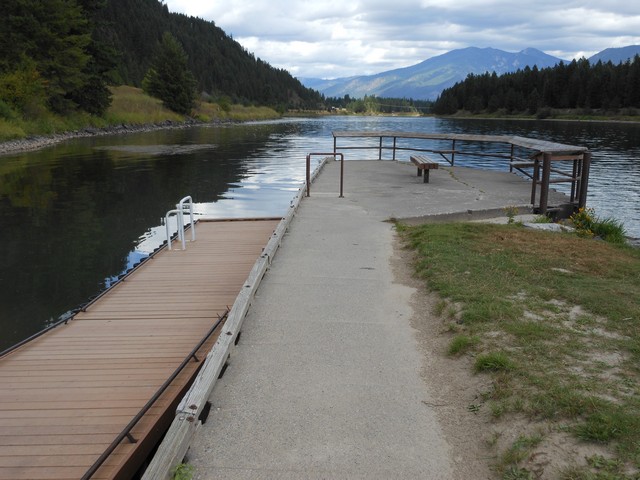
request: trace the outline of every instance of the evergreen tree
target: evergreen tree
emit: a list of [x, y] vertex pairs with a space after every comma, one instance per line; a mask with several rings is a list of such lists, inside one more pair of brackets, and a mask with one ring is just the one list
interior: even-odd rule
[[0, 0], [0, 9], [3, 13], [3, 19], [0, 23], [0, 49], [3, 53], [0, 62], [0, 75], [10, 75], [23, 70], [25, 65], [32, 62], [45, 90], [46, 102], [52, 111], [62, 113], [74, 110], [79, 106], [85, 110], [100, 114], [109, 105], [110, 95], [104, 82], [105, 73], [112, 67], [103, 61], [98, 68], [99, 58], [91, 56], [98, 48], [91, 36], [94, 24], [87, 18], [87, 13], [93, 13], [105, 3], [101, 0], [85, 0], [80, 3], [75, 0]]
[[195, 90], [196, 82], [192, 73], [187, 67], [187, 56], [183, 48], [171, 33], [165, 32], [157, 54], [143, 81], [143, 89], [151, 95], [160, 99], [167, 108], [181, 114], [189, 114], [195, 101]]
[[50, 0], [46, 1], [28, 0], [17, 0], [11, 1], [3, 0], [3, 30], [0, 37], [6, 35], [1, 45], [6, 59], [3, 66], [7, 71], [12, 71], [23, 57], [32, 58], [36, 63], [38, 71], [46, 81], [46, 92], [49, 106], [55, 112], [66, 112], [74, 107], [73, 102], [68, 97], [69, 92], [81, 87], [87, 79], [83, 71], [90, 58], [85, 49], [91, 41], [87, 21], [81, 8], [75, 0]]
[[98, 38], [96, 29], [105, 27], [104, 23], [97, 18], [98, 13], [106, 6], [106, 0], [79, 0], [89, 23], [92, 34], [90, 43], [86, 48], [90, 58], [82, 72], [87, 76], [84, 84], [70, 93], [71, 99], [83, 110], [96, 115], [103, 115], [111, 103], [111, 93], [108, 87], [108, 82], [115, 83], [113, 73], [116, 66], [116, 53], [113, 47]]

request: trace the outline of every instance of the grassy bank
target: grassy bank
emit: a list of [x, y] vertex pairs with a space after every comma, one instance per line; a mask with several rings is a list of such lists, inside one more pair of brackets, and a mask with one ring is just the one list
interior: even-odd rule
[[[35, 119], [20, 118], [16, 117], [10, 119], [0, 118], [0, 142], [5, 141], [24, 138], [34, 135], [48, 135], [78, 130], [89, 127], [100, 128], [123, 124], [132, 125], [158, 124], [168, 120], [177, 123], [186, 121], [187, 117], [175, 113], [163, 107], [161, 101], [145, 94], [141, 89], [127, 86], [112, 87], [113, 98], [111, 106], [103, 117], [98, 117], [83, 113], [76, 113], [66, 116], [43, 112]], [[192, 117], [201, 122], [263, 120], [281, 117], [275, 110], [265, 107], [259, 107], [199, 102], [192, 112]]]
[[[476, 374], [491, 376], [491, 387], [481, 393], [481, 402], [472, 406], [486, 413], [489, 419], [487, 441], [495, 445], [495, 469], [503, 479], [536, 478], [540, 470], [558, 468], [556, 475], [547, 475], [542, 478], [581, 479], [638, 479], [640, 460], [640, 250], [571, 235], [534, 231], [516, 225], [448, 224], [397, 227], [408, 245], [415, 250], [417, 258], [416, 271], [442, 298], [435, 312], [442, 317], [450, 340], [448, 352], [453, 361], [466, 361]], [[536, 463], [542, 452], [561, 452], [567, 441], [584, 454], [545, 466]], [[500, 425], [522, 426], [517, 440], [509, 445], [499, 443]]]

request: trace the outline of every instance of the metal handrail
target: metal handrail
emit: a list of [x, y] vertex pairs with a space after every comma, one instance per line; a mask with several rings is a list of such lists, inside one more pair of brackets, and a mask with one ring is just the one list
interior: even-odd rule
[[[195, 224], [194, 219], [193, 205], [193, 201], [191, 196], [186, 196], [180, 200], [180, 201], [176, 206], [177, 209], [184, 211], [185, 207], [185, 202], [189, 204], [188, 208], [190, 217], [190, 221], [192, 237], [191, 240], [192, 242], [196, 240]], [[183, 238], [184, 236], [184, 229], [183, 231]]]
[[337, 152], [332, 152], [328, 153], [311, 153], [307, 154], [306, 159], [306, 196], [309, 197], [310, 196], [311, 176], [311, 171], [310, 164], [311, 156], [330, 156], [335, 157], [339, 156], [341, 161], [340, 176], [340, 193], [339, 198], [343, 198], [344, 171], [344, 154]]
[[186, 196], [180, 200], [178, 204], [176, 204], [176, 209], [170, 210], [165, 214], [165, 221], [167, 240], [168, 250], [172, 250], [171, 234], [169, 224], [169, 218], [175, 214], [177, 218], [177, 222], [178, 238], [181, 243], [182, 250], [186, 250], [186, 243], [184, 231], [185, 230], [184, 223], [184, 214], [186, 209], [190, 216], [191, 238], [192, 242], [196, 240], [195, 226], [193, 208], [193, 201], [191, 196]]
[[167, 212], [165, 216], [165, 225], [166, 229], [167, 241], [168, 250], [172, 250], [172, 240], [170, 231], [169, 220], [170, 216], [176, 215], [177, 219], [178, 238], [181, 242], [182, 250], [186, 249], [184, 234], [183, 211], [179, 209], [174, 209]]
[[160, 397], [191, 360], [194, 359], [198, 362], [200, 361], [196, 355], [198, 351], [207, 340], [228, 316], [229, 311], [228, 308], [225, 312], [217, 321], [167, 380], [163, 384], [116, 438], [83, 476], [81, 480], [89, 480], [93, 475], [113, 452], [124, 438], [128, 438], [133, 443], [137, 442], [130, 433], [133, 428]]

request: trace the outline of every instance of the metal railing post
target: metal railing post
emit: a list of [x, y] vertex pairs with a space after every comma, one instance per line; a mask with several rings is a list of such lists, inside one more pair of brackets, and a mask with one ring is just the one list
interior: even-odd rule
[[[309, 197], [310, 195], [311, 182], [310, 175], [310, 164], [311, 154], [307, 154], [306, 159], [306, 196]], [[335, 137], [334, 139], [334, 150], [335, 148]]]
[[454, 138], [452, 141], [451, 164], [451, 166], [454, 166], [455, 160], [455, 155], [456, 141]]

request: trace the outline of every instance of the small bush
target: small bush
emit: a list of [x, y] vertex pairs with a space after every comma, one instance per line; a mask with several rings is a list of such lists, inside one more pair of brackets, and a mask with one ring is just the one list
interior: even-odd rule
[[193, 465], [185, 463], [181, 463], [176, 466], [173, 471], [173, 480], [190, 480], [193, 478], [193, 474], [195, 469]]
[[0, 75], [0, 101], [7, 104], [10, 108], [21, 113], [28, 117], [36, 117], [39, 112], [45, 108], [46, 99], [45, 88], [45, 82], [41, 77], [33, 61], [27, 58], [23, 58], [15, 70]]
[[503, 209], [508, 219], [508, 224], [512, 224], [515, 223], [515, 218], [518, 214], [520, 209], [516, 206], [508, 206]]
[[626, 243], [625, 232], [624, 225], [616, 219], [608, 218], [609, 219], [599, 220], [593, 225], [592, 230], [594, 234], [608, 242], [613, 243], [622, 244]]
[[593, 209], [583, 207], [573, 214], [569, 218], [574, 227], [579, 235], [584, 236], [593, 236], [592, 228], [595, 218]]
[[0, 119], [10, 120], [14, 120], [18, 117], [15, 111], [5, 102], [1, 99], [0, 100]]
[[596, 236], [610, 243], [624, 244], [626, 242], [624, 225], [620, 221], [611, 218], [603, 219], [596, 217], [593, 209], [589, 208], [581, 208], [577, 212], [570, 216], [570, 220], [576, 230], [577, 235], [588, 237], [592, 237]]

